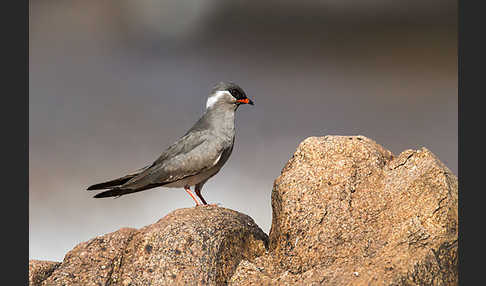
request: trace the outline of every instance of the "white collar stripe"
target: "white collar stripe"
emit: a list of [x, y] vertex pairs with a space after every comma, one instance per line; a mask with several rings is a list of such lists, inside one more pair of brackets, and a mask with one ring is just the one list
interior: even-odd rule
[[207, 99], [206, 107], [207, 109], [211, 107], [221, 98], [227, 94], [229, 95], [229, 92], [227, 91], [217, 91], [215, 94]]

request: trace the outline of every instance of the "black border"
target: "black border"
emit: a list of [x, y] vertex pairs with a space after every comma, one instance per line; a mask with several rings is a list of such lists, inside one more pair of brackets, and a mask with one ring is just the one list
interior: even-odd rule
[[462, 237], [463, 225], [463, 214], [462, 212], [463, 208], [462, 204], [463, 202], [462, 197], [463, 183], [462, 176], [463, 170], [462, 143], [462, 134], [464, 130], [461, 125], [461, 119], [463, 115], [462, 109], [463, 103], [463, 94], [462, 90], [463, 84], [463, 54], [462, 56], [463, 48], [463, 44], [462, 40], [464, 35], [463, 32], [464, 27], [463, 18], [464, 13], [462, 1], [457, 0], [457, 13], [458, 33], [457, 38], [458, 66], [458, 259], [459, 285], [466, 285], [463, 275], [461, 273], [463, 268], [464, 252], [463, 246], [464, 246]]
[[5, 2], [2, 10], [3, 34], [2, 49], [3, 63], [2, 67], [4, 71], [2, 78], [3, 93], [2, 97], [2, 157], [8, 160], [2, 160], [2, 198], [1, 217], [3, 224], [2, 247], [7, 253], [3, 253], [4, 266], [2, 270], [6, 281], [2, 284], [15, 285], [28, 285], [29, 233], [29, 202], [28, 198], [29, 190], [28, 186], [29, 182], [29, 132], [28, 128], [29, 112], [28, 98], [29, 86], [28, 61], [29, 51], [28, 47], [29, 41], [29, 0]]
[[459, 126], [458, 135], [459, 139], [458, 146], [459, 218], [458, 256], [459, 260], [459, 285], [481, 285], [485, 283], [483, 261], [484, 236], [482, 232], [484, 225], [484, 201], [479, 198], [484, 190], [484, 184], [480, 181], [485, 176], [484, 171], [482, 155], [484, 147], [484, 141], [482, 137], [486, 120], [482, 116], [485, 112], [481, 100], [484, 96], [484, 78], [486, 63], [484, 55], [486, 48], [484, 42], [485, 34], [484, 29], [485, 25], [484, 4], [480, 1], [458, 1], [458, 104]]

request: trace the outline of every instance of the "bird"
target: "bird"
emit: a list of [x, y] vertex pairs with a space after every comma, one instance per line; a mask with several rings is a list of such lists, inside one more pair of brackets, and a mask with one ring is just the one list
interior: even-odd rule
[[197, 206], [201, 205], [192, 192], [191, 187], [194, 186], [194, 192], [204, 205], [208, 205], [201, 192], [205, 183], [219, 172], [232, 153], [235, 139], [235, 113], [240, 105], [254, 105], [253, 101], [249, 99], [243, 89], [234, 82], [220, 82], [214, 85], [206, 101], [206, 107], [204, 113], [194, 125], [182, 136], [171, 145], [151, 164], [118, 178], [89, 186], [86, 190], [106, 190], [95, 195], [94, 198], [119, 197], [125, 195], [159, 187], [182, 188], [191, 196]]

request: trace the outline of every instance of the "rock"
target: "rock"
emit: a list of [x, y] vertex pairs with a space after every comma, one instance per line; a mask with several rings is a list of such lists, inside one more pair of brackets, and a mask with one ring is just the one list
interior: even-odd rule
[[458, 189], [456, 177], [428, 149], [406, 150], [395, 158], [391, 152], [364, 136], [327, 136], [323, 137], [311, 137], [303, 141], [275, 181], [272, 196], [273, 219], [270, 234], [270, 248], [268, 253], [252, 261], [242, 261], [230, 281], [231, 285], [323, 285], [458, 285], [457, 258]]
[[241, 260], [253, 261], [256, 257], [265, 253], [268, 247], [268, 237], [254, 222], [249, 216], [227, 209], [214, 206], [206, 206], [177, 210], [167, 215], [156, 223], [137, 230], [126, 228], [93, 239], [78, 245], [66, 255], [61, 265], [44, 281], [42, 285], [190, 285], [199, 284], [220, 285], [225, 283], [232, 275]]
[[137, 230], [132, 228], [123, 228], [115, 232], [109, 233], [79, 244], [66, 254], [63, 261], [59, 267], [46, 279], [42, 285], [107, 285], [112, 279], [112, 275], [120, 270], [121, 265], [124, 252], [128, 244], [132, 239]]
[[309, 137], [301, 143], [274, 183], [272, 194], [273, 219], [269, 237], [246, 215], [228, 209], [210, 206], [176, 210], [153, 224], [140, 229], [126, 228], [83, 242], [67, 253], [62, 263], [29, 260], [29, 285], [201, 285], [449, 285], [458, 285], [457, 239], [458, 235], [458, 188], [456, 176], [433, 154], [425, 148], [404, 151], [397, 157], [373, 141], [362, 136]]
[[42, 280], [43, 281], [52, 274], [52, 272], [62, 263], [50, 261], [30, 260], [29, 261], [29, 285], [32, 286], [37, 286], [41, 285]]
[[124, 255], [124, 266], [118, 280], [121, 285], [188, 285], [199, 284], [220, 285], [229, 280], [241, 260], [252, 260], [256, 257], [264, 254], [268, 246], [268, 237], [254, 222], [249, 216], [228, 209], [211, 206], [206, 206], [189, 209], [179, 209], [168, 215], [155, 224], [141, 229], [134, 237]]

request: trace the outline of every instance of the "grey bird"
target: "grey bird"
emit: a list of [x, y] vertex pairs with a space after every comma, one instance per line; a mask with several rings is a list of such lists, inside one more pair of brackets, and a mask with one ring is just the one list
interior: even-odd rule
[[200, 205], [189, 187], [194, 186], [194, 191], [204, 205], [208, 205], [201, 193], [203, 185], [212, 177], [217, 174], [232, 153], [235, 135], [235, 112], [241, 104], [247, 104], [254, 105], [253, 101], [248, 98], [242, 88], [231, 82], [219, 82], [212, 90], [207, 99], [205, 112], [199, 120], [181, 137], [164, 151], [152, 164], [119, 178], [90, 186], [86, 190], [99, 190], [110, 189], [95, 195], [93, 198], [116, 197], [162, 186], [174, 188], [184, 188], [189, 195], [194, 199], [196, 205]]

